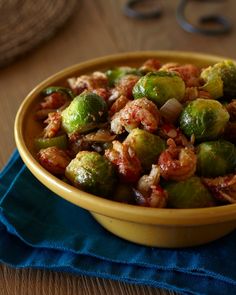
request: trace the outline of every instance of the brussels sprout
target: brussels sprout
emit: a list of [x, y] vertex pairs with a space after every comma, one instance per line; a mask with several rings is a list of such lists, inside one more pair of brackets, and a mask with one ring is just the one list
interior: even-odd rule
[[180, 116], [180, 127], [184, 134], [188, 136], [194, 135], [196, 140], [200, 141], [216, 139], [223, 131], [229, 119], [229, 114], [218, 101], [198, 98], [187, 105], [182, 112]]
[[129, 67], [114, 67], [116, 68], [110, 69], [106, 72], [107, 79], [108, 77], [109, 84], [110, 86], [114, 86], [122, 77], [126, 75], [133, 74], [139, 76], [141, 76], [141, 72], [138, 69]]
[[134, 193], [132, 187], [128, 185], [119, 183], [121, 184], [118, 184], [114, 192], [113, 198], [112, 198], [113, 200], [118, 202], [131, 204], [134, 203]]
[[65, 94], [71, 98], [72, 99], [73, 99], [75, 95], [74, 94], [72, 90], [68, 88], [64, 87], [56, 86], [50, 86], [52, 87], [45, 88], [42, 92], [43, 95], [47, 96], [57, 92]]
[[151, 100], [159, 106], [162, 106], [165, 102], [171, 98], [174, 98], [180, 101], [183, 99], [185, 92], [185, 83], [178, 74], [174, 72], [162, 71], [155, 72], [151, 72], [147, 74], [143, 77], [139, 79], [139, 80], [135, 85], [133, 89], [133, 95], [135, 99], [145, 97]]
[[[206, 84], [202, 87], [205, 87], [205, 90], [209, 89], [209, 92], [213, 94], [213, 97], [218, 98], [222, 96], [222, 94], [227, 98], [232, 98], [236, 96], [236, 66], [233, 62], [229, 60], [226, 60], [209, 67], [202, 72], [201, 76], [206, 82]], [[221, 89], [223, 83], [223, 94]], [[216, 93], [216, 89], [218, 89], [217, 91]]]
[[62, 112], [62, 126], [64, 130], [68, 133], [79, 132], [85, 132], [93, 129], [101, 123], [106, 121], [107, 115], [107, 106], [105, 102], [101, 97], [94, 93], [87, 92], [83, 92], [83, 93], [73, 99], [69, 106]]
[[158, 136], [150, 133], [144, 130], [143, 130], [136, 128], [137, 129], [133, 129], [127, 137], [124, 142], [125, 143], [132, 147], [139, 159], [144, 169], [145, 170], [149, 170], [151, 169], [151, 165], [157, 160], [157, 158], [162, 151], [166, 148], [165, 141]]
[[236, 149], [233, 143], [223, 140], [214, 141], [206, 142], [200, 144], [197, 149], [197, 173], [201, 176], [209, 177], [213, 177], [222, 176], [227, 174], [233, 172], [236, 166]]
[[223, 82], [220, 75], [217, 71], [212, 71], [212, 68], [210, 67], [202, 71], [201, 76], [201, 77], [205, 82], [205, 83], [201, 88], [201, 89], [209, 92], [214, 99], [217, 99], [222, 97], [223, 95]]
[[165, 183], [164, 188], [168, 194], [168, 202], [167, 206], [173, 208], [198, 208], [214, 206], [214, 200], [212, 196], [205, 186], [202, 183], [199, 177], [194, 176], [185, 180], [177, 182]]
[[84, 151], [80, 151], [76, 156], [70, 163], [67, 167], [65, 173], [66, 177], [77, 187], [87, 192], [107, 197], [112, 191], [113, 186], [115, 182], [115, 174], [114, 169], [111, 163], [105, 158], [101, 155], [96, 152]]

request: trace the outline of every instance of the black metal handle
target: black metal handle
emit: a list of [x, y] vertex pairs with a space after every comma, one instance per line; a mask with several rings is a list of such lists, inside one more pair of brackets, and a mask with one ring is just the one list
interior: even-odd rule
[[124, 5], [123, 10], [124, 14], [128, 16], [129, 17], [138, 19], [143, 20], [160, 17], [162, 13], [161, 7], [159, 5], [158, 7], [153, 9], [153, 7], [150, 8], [150, 11], [144, 12], [139, 11], [136, 9], [136, 5], [140, 4], [138, 3], [143, 3], [147, 0], [128, 0], [126, 4]]
[[[176, 14], [176, 18], [179, 24], [185, 31], [193, 33], [198, 33], [210, 36], [225, 34], [231, 31], [232, 27], [231, 23], [224, 17], [219, 15], [208, 15], [200, 17], [198, 21], [200, 25], [203, 24], [203, 25], [208, 23], [215, 24], [219, 26], [218, 28], [203, 28], [199, 26], [196, 26], [188, 22], [186, 18], [185, 13], [186, 7], [189, 2], [188, 0], [181, 0], [177, 8]], [[218, 0], [207, 0], [212, 2], [215, 1], [220, 1]]]

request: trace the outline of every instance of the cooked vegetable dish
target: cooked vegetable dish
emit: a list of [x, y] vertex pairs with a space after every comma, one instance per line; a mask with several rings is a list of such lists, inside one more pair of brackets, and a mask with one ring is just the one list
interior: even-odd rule
[[236, 203], [236, 65], [231, 61], [226, 60], [203, 69], [193, 64], [179, 64], [171, 62], [163, 64], [158, 59], [149, 59], [138, 67], [118, 66], [103, 72], [96, 72], [67, 79], [63, 87], [54, 85], [43, 90], [41, 94], [41, 100], [35, 115], [36, 119], [43, 128], [43, 132], [35, 140], [35, 147], [39, 163], [47, 170], [64, 181], [84, 191], [120, 202], [148, 207], [165, 208], [198, 208]]

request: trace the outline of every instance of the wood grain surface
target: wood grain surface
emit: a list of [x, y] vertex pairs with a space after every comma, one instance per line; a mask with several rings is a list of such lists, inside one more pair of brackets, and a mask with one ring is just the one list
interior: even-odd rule
[[[163, 8], [162, 18], [143, 21], [131, 19], [125, 16], [121, 10], [126, 0], [78, 0], [78, 5], [72, 17], [63, 29], [53, 38], [5, 68], [0, 68], [0, 140], [1, 144], [0, 153], [0, 169], [4, 165], [15, 147], [13, 129], [15, 114], [20, 104], [29, 91], [41, 81], [50, 75], [70, 65], [93, 58], [119, 52], [142, 50], [181, 50], [202, 52], [225, 56], [236, 59], [236, 22], [235, 17], [236, 1], [223, 1], [216, 4], [193, 1], [190, 1], [187, 11], [189, 20], [196, 21], [199, 15], [218, 13], [225, 15], [234, 25], [234, 30], [227, 35], [212, 37], [187, 33], [180, 28], [175, 19], [175, 12], [178, 1], [172, 0], [161, 1]], [[143, 286], [139, 286], [103, 279], [72, 275], [41, 270], [29, 269], [17, 270], [1, 264], [0, 269], [0, 295], [23, 295], [27, 294], [56, 295], [84, 294], [88, 295], [107, 294], [141, 294], [176, 294], [169, 291]]]

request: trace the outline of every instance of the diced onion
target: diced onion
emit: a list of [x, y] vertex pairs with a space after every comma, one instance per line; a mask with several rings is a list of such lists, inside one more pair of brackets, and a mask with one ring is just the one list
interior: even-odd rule
[[176, 122], [176, 121], [178, 118], [183, 109], [183, 107], [181, 103], [176, 99], [175, 98], [171, 98], [160, 108], [160, 112], [162, 116], [170, 122], [172, 123]]

